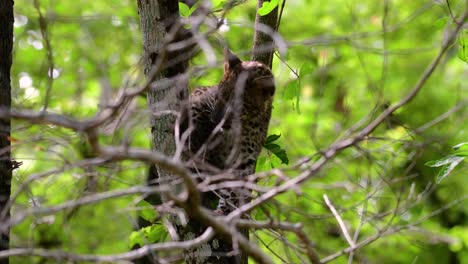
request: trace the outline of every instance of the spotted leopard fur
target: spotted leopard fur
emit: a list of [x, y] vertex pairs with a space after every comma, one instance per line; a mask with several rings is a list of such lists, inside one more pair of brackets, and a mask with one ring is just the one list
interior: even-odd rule
[[[266, 137], [271, 114], [273, 96], [275, 92], [274, 77], [268, 66], [258, 62], [251, 61], [243, 62], [233, 54], [227, 53], [223, 78], [218, 85], [211, 87], [205, 87], [194, 90], [189, 98], [190, 106], [188, 123], [189, 135], [187, 147], [187, 155], [193, 162], [193, 170], [206, 175], [216, 174], [215, 170], [209, 170], [210, 167], [216, 169], [220, 172], [232, 175], [237, 179], [242, 179], [246, 176], [255, 172], [256, 161], [260, 153]], [[209, 195], [204, 196], [204, 204], [222, 214], [226, 214], [241, 204], [247, 202], [249, 192], [238, 189], [224, 189], [218, 192], [216, 197]], [[218, 198], [217, 204], [213, 205], [212, 200]]]

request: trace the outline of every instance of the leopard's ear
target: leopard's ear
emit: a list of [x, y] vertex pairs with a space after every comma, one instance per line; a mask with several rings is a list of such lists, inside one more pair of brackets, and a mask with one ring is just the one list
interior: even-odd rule
[[232, 69], [238, 65], [242, 63], [242, 61], [227, 48], [225, 48], [224, 53], [225, 60], [224, 65], [224, 69], [225, 73]]

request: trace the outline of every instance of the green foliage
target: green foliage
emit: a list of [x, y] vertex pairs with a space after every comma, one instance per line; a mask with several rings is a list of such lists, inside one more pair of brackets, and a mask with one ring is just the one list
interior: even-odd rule
[[468, 142], [464, 142], [460, 143], [454, 146], [453, 147], [454, 150], [459, 151], [459, 150], [462, 151], [468, 150]]
[[283, 94], [283, 98], [287, 100], [291, 100], [292, 101], [294, 106], [298, 113], [299, 114], [301, 114], [300, 107], [301, 91], [302, 93], [301, 88], [303, 87], [302, 83], [305, 78], [312, 74], [315, 68], [314, 66], [309, 63], [304, 63], [300, 68], [297, 74], [297, 78], [289, 82], [289, 84], [287, 85]]
[[182, 2], [179, 2], [179, 11], [180, 15], [186, 17], [190, 16], [190, 7], [186, 4]]
[[179, 11], [180, 15], [184, 17], [188, 17], [197, 9], [198, 5], [195, 5], [190, 8], [188, 5], [182, 2], [179, 2]]
[[212, 8], [215, 9], [220, 8], [225, 5], [227, 1], [225, 0], [211, 0], [212, 4]]
[[156, 220], [158, 216], [157, 212], [155, 211], [153, 205], [144, 200], [142, 200], [136, 204], [139, 209], [139, 211], [138, 215], [148, 222], [154, 222], [154, 220]]
[[437, 175], [436, 182], [439, 183], [446, 177], [447, 177], [454, 168], [465, 158], [462, 157], [452, 156], [448, 156], [439, 160], [433, 161], [426, 163], [427, 166], [434, 167], [442, 167], [438, 174]]
[[163, 242], [166, 240], [168, 234], [165, 228], [162, 224], [153, 224], [153, 225], [146, 227], [143, 228], [138, 231], [134, 231], [130, 234], [129, 239], [129, 248], [132, 248], [138, 245], [141, 246], [152, 243]]
[[286, 151], [279, 145], [274, 143], [275, 141], [279, 139], [281, 135], [279, 133], [278, 135], [274, 134], [273, 135], [269, 135], [265, 141], [264, 146], [267, 150], [273, 154], [281, 160], [281, 163], [288, 164], [289, 164], [289, 159], [288, 159]]
[[[460, 143], [450, 152], [450, 147], [468, 138], [466, 107], [468, 84], [466, 80], [468, 31], [464, 29], [417, 96], [408, 104], [397, 111], [364, 140], [341, 152], [301, 185], [272, 199], [261, 208], [254, 209], [252, 217], [256, 220], [281, 220], [302, 224], [304, 232], [314, 244], [320, 257], [325, 257], [348, 247], [333, 215], [323, 201], [323, 194], [327, 194], [352, 234], [361, 242], [389, 227], [411, 224], [423, 219], [418, 225], [382, 237], [355, 252], [353, 263], [448, 263], [456, 259], [459, 263], [468, 263], [466, 216], [466, 198], [467, 142]], [[282, 170], [282, 178], [272, 176], [261, 179], [263, 187], [273, 187], [312, 169], [311, 165], [337, 140], [357, 133], [383, 111], [385, 105], [398, 101], [408, 93], [437, 53], [444, 38], [455, 26], [453, 18], [459, 18], [466, 8], [466, 1], [343, 1], [339, 0], [319, 1], [287, 1], [279, 29], [288, 52], [274, 57], [273, 68], [277, 87], [269, 135], [257, 164], [257, 171]], [[41, 0], [41, 10], [47, 19], [55, 73], [49, 88], [47, 52], [32, 0], [15, 3], [15, 40], [12, 79], [13, 108], [42, 110], [49, 89], [48, 110], [76, 118], [88, 118], [97, 113], [122, 87], [131, 88], [144, 83], [141, 60], [141, 35], [136, 1], [87, 0], [79, 1]], [[146, 165], [138, 162], [105, 162], [95, 159], [82, 135], [52, 125], [33, 125], [14, 119], [12, 137], [14, 158], [24, 163], [15, 173], [12, 188], [18, 195], [13, 207], [13, 215], [58, 205], [105, 192], [116, 191], [145, 183]], [[121, 253], [133, 247], [167, 240], [167, 232], [157, 219], [161, 216], [138, 195], [127, 195], [44, 215], [28, 215], [25, 221], [12, 228], [12, 247], [20, 247], [26, 245], [86, 254], [102, 254]], [[206, 40], [212, 47], [219, 63], [207, 66], [207, 59], [203, 51], [191, 62], [196, 74], [189, 80], [192, 87], [217, 84], [222, 77], [222, 50], [219, 39], [226, 40], [230, 48], [246, 61], [249, 57], [254, 30], [255, 14], [266, 15], [279, 5], [279, 1], [271, 0], [256, 11], [256, 1], [236, 1], [224, 18], [226, 22], [215, 35], [207, 35]], [[99, 143], [150, 149], [150, 128], [146, 99], [139, 98], [129, 107], [131, 115], [102, 128]], [[278, 263], [307, 263], [300, 240], [292, 232], [263, 230], [255, 233], [255, 241]], [[212, 0], [213, 16], [220, 16], [228, 0]], [[154, 224], [133, 232], [137, 215]], [[42, 259], [17, 257], [11, 263], [45, 263]], [[180, 13], [186, 17], [191, 16], [196, 8], [179, 3]], [[348, 256], [343, 256], [330, 263], [348, 263]], [[384, 17], [384, 2], [390, 3], [388, 14]], [[382, 33], [385, 17], [388, 30]], [[206, 34], [208, 25], [200, 28]], [[435, 180], [439, 184], [427, 186]]]
[[432, 167], [442, 167], [438, 173], [436, 178], [436, 182], [439, 183], [451, 173], [454, 168], [464, 160], [464, 158], [468, 156], [468, 147], [467, 142], [463, 142], [454, 146], [453, 149], [456, 150], [453, 154], [447, 156], [441, 159], [427, 162], [425, 165]]
[[466, 63], [468, 63], [468, 30], [465, 29], [464, 31], [463, 29], [458, 38], [458, 57], [463, 61]]

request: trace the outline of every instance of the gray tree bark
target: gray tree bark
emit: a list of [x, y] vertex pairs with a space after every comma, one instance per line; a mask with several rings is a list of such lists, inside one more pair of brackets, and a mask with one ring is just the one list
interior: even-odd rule
[[[187, 39], [191, 35], [178, 24], [179, 16], [178, 1], [151, 0], [147, 1], [138, 0], [141, 28], [143, 36], [143, 42], [145, 73], [148, 80], [156, 81], [166, 79], [164, 87], [153, 85], [146, 95], [151, 114], [169, 110], [179, 111], [181, 102], [187, 98], [187, 83], [179, 76], [186, 71], [188, 64], [187, 59], [191, 46], [178, 51], [167, 51], [167, 44]], [[217, 237], [201, 247], [185, 251], [183, 257], [186, 263], [234, 263], [235, 257], [220, 256], [232, 250], [230, 238]], [[176, 122], [176, 116], [170, 115], [151, 115], [151, 121], [152, 141], [153, 149], [173, 157], [176, 149], [174, 134], [174, 126]], [[188, 225], [183, 227], [175, 223], [178, 221], [173, 221], [177, 229], [179, 237], [183, 240], [191, 239], [202, 234], [207, 227], [203, 222], [198, 221], [189, 215]], [[148, 184], [167, 184], [176, 178], [171, 172], [156, 168], [152, 168], [149, 173]], [[140, 263], [157, 263], [156, 253], [138, 261]], [[165, 197], [159, 197], [153, 196], [146, 199], [153, 204], [166, 200]], [[154, 67], [162, 61], [163, 69], [153, 76]], [[173, 193], [178, 193], [178, 188], [174, 187]]]
[[[278, 5], [268, 14], [264, 16], [260, 16], [257, 12], [255, 22], [255, 30], [253, 47], [252, 52], [253, 53], [252, 58], [253, 61], [258, 61], [263, 63], [271, 68], [274, 50], [274, 41], [271, 35], [276, 31], [278, 22]], [[266, 0], [258, 0], [257, 5], [257, 10], [261, 7]]]
[[[12, 62], [13, 28], [14, 19], [13, 10], [14, 0], [2, 0], [0, 3], [0, 108], [9, 110], [11, 106], [11, 86], [10, 73]], [[0, 212], [4, 210], [8, 210], [5, 218], [1, 219], [0, 226], [2, 226], [1, 233], [0, 250], [5, 250], [9, 248], [10, 235], [9, 234], [9, 219], [10, 215], [9, 210], [6, 206], [9, 200], [11, 193], [11, 188], [12, 166], [10, 150], [10, 132], [11, 126], [10, 119], [2, 119], [0, 122]], [[0, 264], [9, 264], [9, 258], [0, 259]]]
[[[170, 32], [171, 28], [179, 18], [178, 1], [166, 0], [138, 0], [138, 6], [142, 36], [144, 72], [148, 81], [156, 81], [172, 77], [186, 70], [187, 64], [181, 63], [159, 70], [155, 75], [153, 71], [158, 60], [168, 56], [166, 54], [166, 35]], [[174, 135], [173, 131], [176, 118], [174, 115], [165, 115], [157, 116], [151, 115], [157, 111], [172, 110], [177, 110], [179, 102], [187, 94], [187, 90], [177, 93], [175, 86], [157, 87], [153, 84], [147, 92], [147, 99], [150, 112], [150, 121], [152, 137], [152, 148], [169, 156], [173, 155], [176, 149]], [[174, 177], [170, 172], [151, 166], [148, 173], [147, 185], [156, 185], [161, 181], [173, 179]], [[138, 263], [158, 263], [155, 252], [152, 254], [138, 260]], [[152, 204], [157, 204], [161, 203], [161, 197], [158, 195], [153, 195], [145, 199]], [[147, 226], [151, 223], [146, 223], [140, 219], [140, 227]]]

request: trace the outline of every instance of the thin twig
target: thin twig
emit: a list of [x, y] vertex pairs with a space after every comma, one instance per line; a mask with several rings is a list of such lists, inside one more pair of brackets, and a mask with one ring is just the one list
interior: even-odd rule
[[41, 34], [45, 48], [46, 52], [47, 62], [47, 82], [46, 91], [44, 99], [43, 111], [46, 111], [48, 107], [51, 92], [53, 84], [54, 76], [53, 77], [54, 71], [54, 65], [53, 52], [49, 36], [47, 19], [43, 16], [40, 7], [39, 0], [34, 0], [34, 7], [38, 14], [38, 18], [40, 29]]
[[240, 219], [235, 223], [239, 227], [248, 227], [254, 229], [278, 229], [295, 233], [296, 235], [302, 243], [305, 249], [307, 255], [312, 264], [319, 264], [321, 263], [317, 253], [314, 248], [313, 244], [310, 240], [307, 235], [302, 229], [302, 225], [297, 223], [293, 223], [274, 221], [254, 221], [248, 220]]
[[349, 245], [353, 248], [355, 248], [356, 245], [355, 244], [349, 233], [345, 224], [341, 217], [333, 205], [326, 194], [323, 194], [323, 197], [325, 202], [337, 220], [341, 230], [342, 230], [342, 232]]
[[449, 208], [454, 206], [468, 199], [468, 196], [464, 196], [451, 202], [442, 207], [423, 217], [422, 217], [416, 221], [406, 225], [400, 226], [396, 226], [393, 228], [384, 230], [380, 230], [375, 234], [368, 237], [355, 245], [355, 247], [348, 247], [322, 259], [321, 258], [321, 263], [326, 263], [331, 261], [345, 254], [349, 253], [365, 246], [373, 242], [382, 237], [394, 234], [406, 229], [416, 226], [420, 224], [428, 219], [437, 215], [441, 213]]

